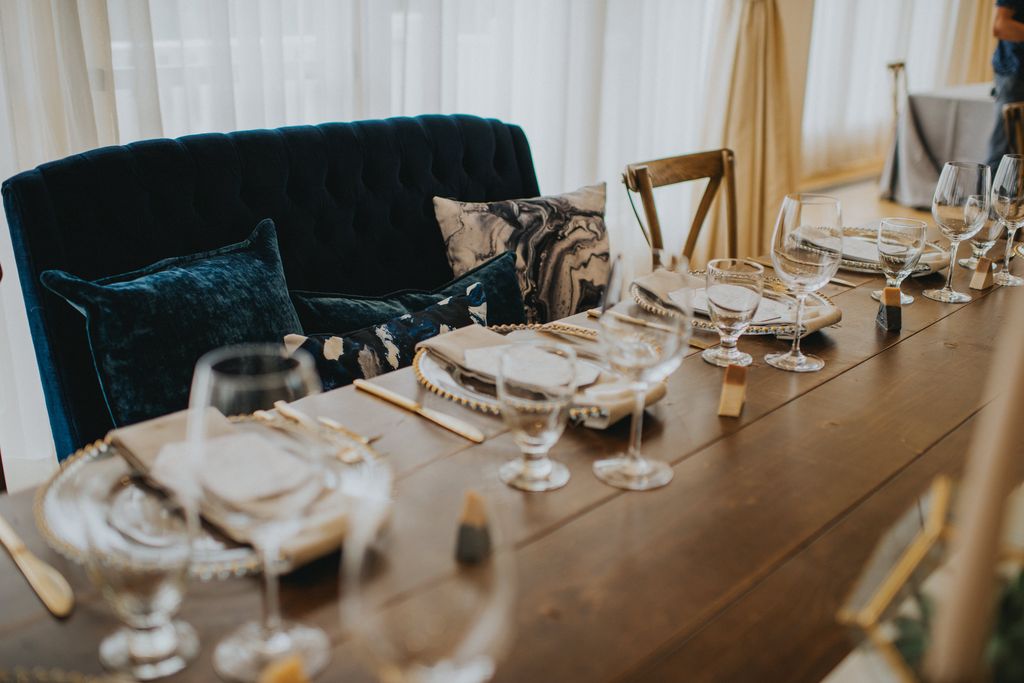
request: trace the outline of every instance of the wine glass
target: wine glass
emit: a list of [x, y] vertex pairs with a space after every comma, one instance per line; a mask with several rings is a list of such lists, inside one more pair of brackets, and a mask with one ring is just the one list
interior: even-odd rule
[[[481, 683], [493, 677], [496, 666], [510, 644], [514, 624], [515, 560], [510, 543], [504, 538], [501, 517], [492, 501], [499, 497], [496, 491], [465, 492], [464, 498], [435, 496], [412, 490], [401, 491], [392, 499], [389, 492], [360, 482], [351, 487], [349, 527], [342, 556], [340, 617], [344, 630], [353, 636], [358, 652], [383, 683]], [[388, 478], [370, 472], [383, 466], [376, 461], [358, 465], [355, 474], [359, 479], [382, 482]]]
[[824, 366], [824, 361], [814, 356], [803, 354], [800, 349], [805, 298], [811, 293], [823, 287], [838, 269], [842, 253], [841, 207], [838, 200], [829, 196], [810, 194], [792, 194], [784, 198], [773, 234], [771, 257], [776, 273], [797, 299], [794, 338], [789, 352], [765, 355], [765, 361], [774, 367], [788, 371], [809, 372], [821, 370]]
[[[899, 289], [903, 280], [912, 273], [919, 261], [926, 243], [927, 233], [927, 224], [921, 220], [889, 217], [881, 219], [876, 238], [880, 266], [886, 277], [886, 286]], [[900, 305], [908, 305], [913, 303], [914, 297], [900, 291]], [[873, 290], [870, 296], [877, 301], [881, 299], [882, 290]]]
[[719, 330], [721, 343], [702, 352], [702, 358], [713, 365], [724, 367], [730, 365], [749, 366], [752, 362], [752, 355], [737, 350], [737, 341], [753, 319], [761, 300], [764, 281], [764, 268], [758, 264], [744, 260], [728, 258], [712, 260], [707, 265], [705, 281], [705, 292], [710, 318]]
[[[998, 240], [1004, 229], [1003, 220], [996, 214], [994, 202], [990, 202], [990, 207], [988, 215], [979, 231], [972, 237], [969, 243], [972, 251], [971, 257], [959, 259], [958, 265], [972, 271], [976, 268], [979, 259], [985, 257]], [[998, 269], [998, 264], [994, 262], [989, 266], [993, 270]]]
[[987, 216], [989, 207], [990, 173], [987, 165], [971, 162], [947, 162], [943, 168], [933, 196], [932, 215], [944, 236], [950, 241], [950, 257], [945, 286], [941, 289], [924, 290], [924, 297], [947, 303], [963, 303], [972, 300], [970, 295], [952, 290], [952, 282], [956, 261], [956, 253], [960, 242], [970, 238], [980, 230]]
[[89, 577], [125, 625], [101, 641], [99, 653], [101, 662], [109, 669], [130, 674], [136, 680], [149, 680], [170, 675], [183, 669], [197, 654], [199, 647], [195, 630], [185, 622], [172, 619], [184, 597], [192, 543], [192, 528], [185, 508], [176, 496], [153, 489], [134, 479], [126, 463], [118, 457], [87, 463], [79, 477], [79, 506], [88, 549], [86, 566]]
[[1003, 286], [1024, 286], [1024, 278], [1012, 275], [1009, 269], [1015, 233], [1024, 222], [1024, 155], [1004, 155], [999, 165], [993, 184], [991, 197], [995, 212], [1007, 226], [1007, 238], [1004, 258], [1003, 269], [994, 275], [994, 281]]
[[684, 257], [655, 249], [651, 257], [655, 273], [679, 286], [660, 301], [665, 314], [659, 314], [640, 306], [634, 299], [630, 287], [631, 282], [624, 272], [621, 259], [617, 258], [613, 264], [599, 322], [599, 336], [605, 359], [613, 369], [631, 382], [634, 395], [634, 403], [629, 444], [626, 452], [594, 462], [593, 471], [600, 480], [612, 486], [630, 490], [646, 490], [666, 485], [672, 479], [673, 470], [667, 463], [648, 460], [641, 453], [641, 438], [644, 409], [648, 385], [664, 379], [680, 366], [691, 330], [691, 287], [687, 277], [688, 263]]
[[507, 462], [499, 470], [499, 479], [513, 488], [537, 492], [560, 488], [568, 482], [570, 475], [566, 466], [549, 458], [548, 453], [564, 431], [577, 385], [575, 351], [566, 345], [548, 342], [521, 342], [510, 345], [500, 356], [497, 378], [497, 394], [502, 416], [523, 456]]
[[301, 530], [303, 517], [313, 515], [313, 506], [334, 484], [324, 444], [295, 430], [275, 430], [254, 422], [238, 423], [242, 434], [223, 435], [217, 426], [223, 424], [223, 416], [242, 415], [273, 408], [275, 400], [293, 401], [321, 390], [311, 355], [300, 349], [290, 356], [280, 344], [254, 344], [228, 347], [207, 353], [197, 362], [190, 401], [189, 432], [194, 482], [204, 513], [249, 539], [261, 557], [264, 577], [263, 620], [247, 622], [218, 643], [213, 656], [215, 671], [228, 680], [255, 682], [268, 664], [287, 655], [298, 655], [310, 677], [321, 671], [328, 661], [329, 642], [325, 633], [317, 628], [285, 622], [280, 615], [278, 588], [282, 544]]

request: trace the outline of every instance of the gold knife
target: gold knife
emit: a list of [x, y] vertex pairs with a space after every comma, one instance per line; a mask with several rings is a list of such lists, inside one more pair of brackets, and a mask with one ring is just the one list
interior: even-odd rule
[[26, 546], [10, 525], [0, 515], [0, 544], [5, 546], [16, 564], [40, 599], [51, 613], [58, 617], [65, 617], [72, 611], [74, 604], [74, 597], [72, 589], [63, 575], [53, 567], [36, 557]]
[[482, 443], [485, 439], [485, 435], [476, 427], [450, 415], [425, 407], [414, 401], [392, 391], [362, 379], [356, 379], [354, 383], [355, 387], [399, 407], [419, 415], [475, 443]]

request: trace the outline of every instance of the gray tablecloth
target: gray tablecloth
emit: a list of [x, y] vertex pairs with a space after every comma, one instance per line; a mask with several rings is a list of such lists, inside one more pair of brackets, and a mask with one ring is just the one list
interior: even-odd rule
[[909, 207], [929, 209], [937, 180], [943, 164], [948, 161], [957, 160], [985, 162], [987, 155], [988, 141], [995, 118], [994, 100], [991, 95], [992, 83], [978, 83], [952, 87], [930, 92], [910, 94], [897, 125], [896, 139], [887, 159], [880, 183], [881, 196]]

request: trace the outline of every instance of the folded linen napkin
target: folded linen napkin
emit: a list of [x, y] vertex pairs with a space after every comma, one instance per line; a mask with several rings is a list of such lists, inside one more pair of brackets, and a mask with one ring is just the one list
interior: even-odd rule
[[[308, 465], [298, 457], [255, 433], [238, 427], [213, 408], [209, 408], [206, 418], [208, 445], [216, 446], [204, 460], [201, 473], [206, 489], [220, 498], [220, 505], [201, 500], [200, 511], [204, 519], [234, 541], [251, 543], [249, 529], [231, 522], [231, 507], [241, 510], [259, 505], [261, 515], [273, 514], [274, 506], [309, 481]], [[187, 439], [187, 410], [110, 431], [108, 438], [130, 465], [159, 487], [187, 493], [195, 488], [190, 470]], [[338, 490], [320, 489], [318, 496], [302, 517], [300, 530], [282, 544], [281, 553], [293, 568], [330, 552], [340, 546], [346, 530], [347, 510], [345, 497]]]
[[[708, 315], [706, 309], [700, 310], [699, 306], [701, 302], [700, 293], [704, 288], [704, 279], [693, 275], [682, 275], [661, 269], [636, 279], [636, 283], [641, 289], [641, 294], [650, 293], [664, 301], [675, 301], [677, 305], [683, 301], [683, 294], [687, 297], [696, 312]], [[807, 299], [804, 310], [803, 317], [804, 336], [836, 323], [842, 319], [842, 313], [838, 307], [819, 303], [813, 299]], [[774, 301], [792, 307], [792, 312], [782, 320], [765, 320], [763, 324], [772, 325], [792, 324], [795, 318], [795, 305], [788, 299], [779, 299], [780, 293], [768, 292], [766, 287], [767, 296]], [[769, 318], [780, 314], [776, 308]], [[681, 290], [691, 289], [687, 294]]]
[[[417, 349], [425, 349], [449, 365], [457, 367], [477, 380], [491, 384], [495, 381], [494, 375], [486, 371], [486, 366], [475, 366], [473, 370], [467, 370], [466, 352], [507, 345], [510, 338], [479, 326], [469, 326], [429, 339], [417, 345]], [[578, 391], [574, 402], [577, 407], [594, 407], [600, 409], [600, 414], [586, 419], [583, 425], [596, 429], [606, 429], [631, 413], [633, 406], [633, 394], [628, 383], [618, 376], [601, 370], [594, 379]], [[650, 405], [662, 399], [666, 392], [665, 382], [659, 382], [648, 388], [644, 404]], [[550, 339], [540, 333], [532, 331], [514, 332], [514, 339]], [[575, 343], [567, 340], [571, 347]]]

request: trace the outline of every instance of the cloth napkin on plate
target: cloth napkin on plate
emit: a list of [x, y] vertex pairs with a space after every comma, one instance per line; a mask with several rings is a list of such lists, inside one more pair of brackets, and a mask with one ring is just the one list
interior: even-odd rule
[[[678, 301], [682, 290], [689, 288], [694, 291], [689, 292], [690, 299], [694, 299], [693, 292], [704, 288], [704, 279], [693, 275], [683, 275], [659, 269], [651, 273], [640, 277], [635, 280], [642, 295], [651, 296], [657, 300], [672, 302]], [[835, 306], [820, 304], [809, 298], [805, 303], [803, 318], [804, 336], [839, 322], [842, 317], [841, 310]], [[785, 299], [780, 300], [786, 303], [792, 303], [792, 314], [784, 320], [764, 322], [768, 325], [778, 325], [793, 324], [795, 316], [795, 302], [791, 302], [788, 294]], [[769, 291], [766, 285], [766, 294], [776, 301], [780, 301], [779, 292]], [[696, 304], [701, 300], [696, 296]], [[706, 315], [706, 311], [697, 311]]]
[[[448, 365], [456, 367], [463, 373], [478, 381], [493, 385], [496, 379], [479, 366], [469, 369], [466, 365], [466, 351], [507, 345], [515, 340], [478, 325], [472, 325], [450, 332], [419, 343], [416, 349], [425, 349]], [[633, 393], [628, 382], [610, 372], [602, 371], [593, 381], [578, 391], [574, 403], [578, 407], [598, 407], [602, 414], [585, 419], [584, 426], [596, 429], [605, 429], [633, 412]], [[665, 382], [659, 382], [649, 387], [644, 404], [650, 405], [662, 399], [666, 392]], [[529, 335], [513, 332], [516, 339], [535, 338], [550, 341], [549, 337], [533, 331]], [[571, 347], [573, 342], [566, 340]]]
[[[200, 502], [200, 511], [205, 520], [236, 542], [250, 543], [249, 530], [233, 524], [224, 508], [233, 506], [243, 510], [261, 505], [263, 514], [284, 496], [291, 494], [309, 478], [303, 477], [305, 462], [256, 432], [239, 428], [214, 409], [209, 407], [206, 420], [210, 449], [199, 475], [204, 478], [204, 487], [222, 500], [221, 506]], [[108, 438], [130, 465], [161, 488], [179, 491], [186, 495], [196, 487], [189, 469], [189, 453], [186, 441], [188, 410], [175, 413], [110, 431]], [[333, 551], [342, 543], [347, 524], [346, 498], [338, 490], [324, 490], [303, 516], [300, 530], [281, 545], [282, 556], [294, 567]]]

